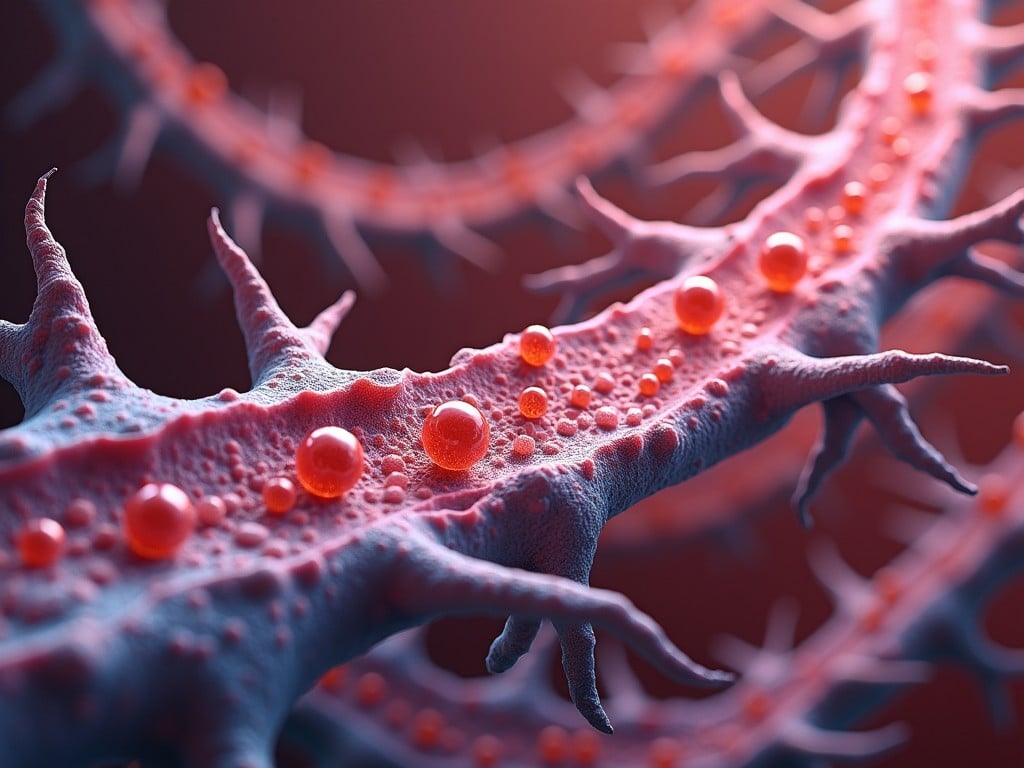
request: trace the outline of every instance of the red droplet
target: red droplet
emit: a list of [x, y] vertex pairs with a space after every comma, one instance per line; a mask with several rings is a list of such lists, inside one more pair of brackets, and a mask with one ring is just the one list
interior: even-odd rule
[[915, 115], [924, 115], [930, 111], [932, 100], [932, 78], [928, 73], [919, 71], [909, 74], [905, 79], [903, 85], [906, 94], [912, 111]]
[[335, 426], [325, 426], [313, 430], [305, 437], [296, 450], [296, 473], [301, 484], [311, 494], [324, 498], [338, 498], [353, 487], [361, 476], [364, 465], [364, 450], [358, 439], [348, 430]]
[[574, 386], [570, 394], [570, 402], [572, 406], [581, 409], [585, 409], [589, 407], [592, 398], [592, 394], [589, 386], [581, 384]]
[[180, 487], [167, 483], [148, 483], [141, 488], [125, 502], [123, 524], [125, 537], [129, 547], [135, 554], [146, 559], [159, 560], [172, 557], [190, 536], [196, 524], [196, 511], [187, 495]]
[[724, 309], [724, 297], [717, 283], [709, 276], [699, 275], [687, 278], [675, 292], [675, 309], [679, 325], [685, 332], [695, 335], [707, 334], [721, 316]]
[[784, 293], [791, 292], [806, 273], [808, 259], [804, 239], [791, 232], [781, 231], [771, 234], [766, 239], [759, 260], [760, 270], [773, 291]]
[[65, 548], [66, 540], [65, 530], [61, 524], [51, 518], [40, 518], [29, 521], [18, 534], [16, 543], [23, 564], [29, 567], [44, 567], [52, 564], [61, 558]]
[[549, 329], [542, 325], [530, 325], [522, 334], [520, 338], [520, 356], [528, 364], [534, 366], [541, 366], [551, 360], [555, 353], [556, 347], [556, 342], [553, 335]]
[[866, 203], [867, 195], [867, 189], [863, 184], [857, 181], [851, 181], [844, 185], [842, 196], [842, 206], [849, 215], [854, 216], [859, 216], [863, 211]]
[[274, 477], [267, 480], [264, 485], [262, 493], [265, 505], [271, 514], [282, 515], [291, 510], [296, 501], [297, 493], [294, 483], [286, 477]]
[[434, 408], [424, 422], [421, 438], [424, 449], [433, 462], [443, 468], [451, 470], [465, 470], [477, 463], [488, 451], [490, 430], [488, 422], [477, 408], [463, 401], [449, 401]]
[[638, 384], [638, 388], [641, 394], [649, 397], [657, 394], [660, 388], [660, 379], [653, 373], [645, 373], [640, 378]]
[[546, 393], [542, 388], [536, 387], [526, 387], [519, 396], [519, 409], [522, 416], [528, 419], [535, 419], [544, 415], [548, 409], [548, 397]]

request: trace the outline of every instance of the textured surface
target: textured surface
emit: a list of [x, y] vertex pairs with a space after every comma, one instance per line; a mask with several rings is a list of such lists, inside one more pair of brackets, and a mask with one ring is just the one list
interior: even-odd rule
[[[857, 422], [867, 415], [898, 456], [965, 491], [972, 488], [917, 434], [892, 383], [929, 373], [998, 372], [996, 367], [959, 358], [876, 353], [878, 326], [920, 288], [944, 273], [965, 274], [1019, 292], [1020, 277], [968, 253], [982, 239], [1020, 243], [1020, 194], [977, 214], [941, 225], [918, 218], [938, 206], [931, 191], [968, 132], [996, 113], [1013, 112], [976, 91], [976, 49], [950, 47], [928, 113], [914, 117], [901, 80], [921, 63], [902, 37], [877, 22], [894, 12], [883, 4], [861, 3], [872, 30], [867, 71], [841, 112], [836, 129], [793, 152], [753, 114], [731, 76], [720, 79], [724, 96], [755, 145], [797, 161], [792, 179], [740, 223], [705, 229], [635, 220], [581, 185], [582, 209], [616, 246], [609, 257], [541, 276], [532, 285], [566, 294], [565, 313], [638, 271], [667, 281], [577, 326], [558, 329], [559, 355], [544, 369], [527, 368], [518, 361], [515, 336], [483, 351], [458, 353], [451, 370], [438, 375], [382, 370], [369, 374], [340, 371], [322, 360], [330, 329], [351, 304], [348, 295], [305, 330], [291, 325], [238, 248], [212, 224], [214, 247], [235, 288], [254, 387], [193, 402], [155, 395], [130, 383], [109, 356], [80, 289], [41, 223], [41, 190], [26, 222], [40, 278], [39, 298], [27, 327], [4, 326], [4, 373], [21, 393], [28, 419], [4, 435], [4, 628], [5, 726], [18, 733], [15, 751], [26, 766], [67, 760], [70, 754], [180, 758], [198, 765], [260, 764], [268, 759], [269, 739], [294, 698], [327, 668], [397, 629], [441, 613], [480, 611], [520, 614], [490, 655], [491, 668], [506, 668], [528, 644], [535, 617], [556, 619], [575, 701], [595, 726], [606, 727], [593, 687], [589, 621], [613, 630], [671, 674], [684, 674], [688, 664], [647, 619], [616, 596], [584, 588], [600, 526], [637, 499], [697, 472], [774, 431], [801, 405], [825, 399], [828, 439], [804, 486], [809, 493], [832, 468]], [[175, 482], [196, 498], [221, 497], [229, 512], [224, 522], [197, 534], [172, 564], [135, 562], [120, 543], [120, 506], [139, 485], [150, 480]], [[268, 514], [259, 492], [267, 477], [291, 474], [296, 441], [326, 419], [353, 429], [368, 451], [368, 472], [344, 501], [323, 505], [303, 496], [284, 518]], [[424, 409], [452, 397], [472, 399], [492, 421], [492, 451], [465, 476], [434, 469], [417, 445]], [[817, 258], [810, 277], [789, 297], [770, 293], [755, 270], [760, 244], [773, 230], [804, 228], [808, 208], [836, 206], [852, 232], [851, 253], [836, 253], [830, 225], [811, 238]], [[727, 297], [726, 317], [706, 338], [679, 333], [670, 305], [675, 285], [698, 271], [715, 277]], [[96, 510], [70, 537], [73, 555], [48, 572], [23, 569], [11, 544], [24, 521], [45, 514], [73, 526]], [[928, 15], [907, 11], [895, 26], [949, 42], [970, 9], [959, 5]], [[882, 157], [891, 171], [856, 215], [842, 209], [844, 184], [868, 177]], [[527, 423], [517, 412], [518, 392], [527, 385], [545, 387], [553, 405], [541, 420]], [[662, 355], [677, 360], [672, 376], [653, 397], [637, 393], [636, 382]], [[82, 726], [45, 745], [41, 736], [61, 688], [64, 712]], [[914, 152], [901, 157], [875, 126], [898, 114]], [[567, 392], [581, 382], [596, 390], [589, 409], [571, 408]], [[641, 327], [652, 329], [653, 349], [638, 352], [634, 338]], [[97, 729], [96, 717], [119, 701], [119, 719]], [[513, 452], [516, 436], [533, 437], [533, 454]]]

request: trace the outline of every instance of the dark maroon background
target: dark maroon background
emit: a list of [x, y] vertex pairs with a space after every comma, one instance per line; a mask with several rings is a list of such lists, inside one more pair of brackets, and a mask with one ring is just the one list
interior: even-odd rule
[[[545, 0], [431, 2], [303, 2], [174, 0], [169, 10], [172, 26], [197, 58], [223, 66], [234, 88], [260, 102], [275, 87], [301, 91], [306, 133], [337, 150], [387, 162], [398, 142], [411, 137], [455, 160], [469, 156], [480, 138], [518, 139], [568, 119], [571, 113], [553, 83], [571, 68], [581, 68], [600, 83], [613, 82], [606, 63], [612, 43], [642, 39], [641, 20], [656, 2]], [[104, 94], [87, 83], [73, 101], [22, 132], [0, 127], [0, 316], [20, 322], [29, 312], [35, 289], [20, 217], [37, 175], [56, 164], [62, 169], [49, 186], [48, 220], [87, 290], [97, 322], [124, 371], [142, 386], [185, 398], [248, 385], [243, 348], [228, 295], [204, 301], [195, 286], [211, 257], [204, 220], [216, 200], [202, 182], [158, 152], [137, 189], [119, 195], [106, 183], [85, 189], [74, 181], [73, 166], [113, 134], [120, 115]], [[534, 216], [492, 233], [508, 257], [494, 275], [452, 260], [450, 280], [439, 288], [430, 281], [418, 243], [374, 245], [392, 284], [380, 298], [361, 297], [333, 344], [329, 357], [339, 367], [365, 369], [384, 365], [439, 370], [460, 346], [483, 346], [548, 315], [555, 300], [531, 296], [519, 286], [520, 275], [598, 255], [608, 246], [599, 237], [548, 226]], [[811, 536], [800, 530], [783, 502], [769, 514], [724, 543], [717, 541], [599, 560], [592, 581], [621, 590], [666, 623], [673, 639], [707, 663], [709, 638], [729, 632], [757, 643], [774, 598], [791, 593], [801, 598], [800, 637], [808, 635], [828, 614], [826, 599], [809, 574], [803, 551]], [[906, 718], [915, 730], [911, 745], [877, 766], [1024, 765], [1024, 729], [995, 733], [987, 722], [977, 688], [956, 668], [943, 668], [935, 683], [903, 696], [895, 708], [872, 718], [875, 724]], [[817, 508], [823, 521], [815, 535], [836, 534], [847, 557], [867, 574], [899, 550], [879, 533], [888, 500], [867, 496], [881, 464], [875, 442], [824, 493]], [[264, 233], [262, 269], [286, 311], [303, 324], [349, 284], [302, 235], [273, 225]], [[1024, 406], [1020, 376], [995, 382], [950, 381], [934, 411], [933, 430], [949, 424], [964, 435], [969, 459], [985, 462], [1008, 436], [1010, 418]], [[53, 44], [46, 25], [27, 3], [7, 3], [0, 24], [0, 105], [9, 101], [53, 55]], [[984, 205], [993, 187], [1006, 184], [1002, 165], [1020, 163], [1019, 142], [1004, 128], [989, 140], [957, 208], [964, 211]], [[640, 217], [682, 216], [687, 197], [708, 189], [697, 184], [673, 195], [631, 194], [629, 185], [612, 178], [602, 188]], [[455, 659], [481, 659], [494, 622], [448, 622], [449, 633], [434, 633], [434, 652]], [[672, 145], [678, 149], [711, 147], [725, 135], [712, 95], [703, 109], [684, 120]], [[1024, 645], [1020, 585], [1001, 592], [989, 621], [993, 632], [1006, 643]], [[759, 101], [765, 113], [795, 128], [794, 92], [788, 101]], [[16, 395], [5, 385], [0, 392], [1, 426], [20, 419]], [[639, 666], [653, 692], [665, 696], [677, 690]], [[1007, 352], [984, 345], [971, 352], [1007, 361]], [[451, 662], [465, 674], [480, 673], [480, 664]], [[1024, 686], [1014, 687], [1018, 714], [1024, 710]], [[1020, 2], [1011, 11], [1024, 21]]]

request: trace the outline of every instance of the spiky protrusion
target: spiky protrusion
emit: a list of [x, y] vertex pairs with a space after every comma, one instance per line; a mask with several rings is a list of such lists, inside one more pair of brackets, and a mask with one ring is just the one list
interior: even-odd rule
[[347, 291], [333, 304], [324, 310], [304, 329], [297, 328], [280, 308], [265, 281], [253, 266], [247, 255], [227, 234], [221, 226], [218, 209], [213, 209], [207, 226], [215, 253], [234, 290], [236, 311], [246, 342], [251, 376], [255, 385], [260, 384], [281, 367], [297, 363], [324, 365], [323, 357], [336, 330], [355, 301], [354, 292]]
[[35, 415], [61, 393], [84, 389], [88, 380], [98, 376], [105, 381], [107, 387], [118, 388], [129, 384], [118, 368], [95, 324], [83, 287], [71, 271], [64, 248], [55, 241], [45, 222], [44, 209], [47, 181], [57, 169], [52, 169], [38, 180], [25, 212], [26, 241], [31, 254], [37, 280], [38, 292], [28, 321], [20, 326], [0, 319], [0, 375], [17, 389], [24, 405], [27, 418]]

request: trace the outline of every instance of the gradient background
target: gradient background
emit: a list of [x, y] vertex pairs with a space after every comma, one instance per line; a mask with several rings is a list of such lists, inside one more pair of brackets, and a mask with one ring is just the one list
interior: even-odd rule
[[[643, 20], [666, 8], [666, 3], [580, 0], [333, 2], [274, 3], [269, 0], [173, 0], [168, 8], [171, 26], [197, 59], [214, 62], [227, 72], [233, 89], [264, 105], [268, 93], [282, 89], [301, 93], [305, 133], [339, 151], [381, 161], [392, 161], [394, 147], [411, 138], [449, 160], [467, 158], [482, 139], [516, 140], [565, 121], [572, 115], [554, 84], [568, 71], [579, 68], [603, 85], [615, 81], [607, 63], [613, 43], [643, 40]], [[0, 315], [17, 322], [27, 317], [35, 289], [21, 222], [25, 202], [38, 175], [55, 164], [62, 169], [50, 184], [47, 219], [86, 288], [98, 324], [122, 368], [137, 383], [165, 394], [191, 398], [248, 385], [244, 351], [227, 291], [204, 297], [197, 280], [212, 258], [204, 221], [216, 199], [202, 181], [158, 151], [137, 188], [120, 194], [104, 181], [90, 187], [75, 183], [74, 165], [115, 133], [120, 113], [104, 94], [87, 82], [72, 101], [21, 133], [0, 125]], [[834, 535], [854, 566], [869, 574], [900, 550], [881, 533], [896, 496], [880, 490], [893, 465], [871, 437], [817, 501], [819, 525], [811, 535], [799, 529], [785, 503], [790, 487], [781, 488], [752, 522], [727, 527], [714, 537], [600, 554], [592, 583], [621, 590], [662, 621], [677, 644], [709, 664], [711, 639], [727, 632], [758, 643], [770, 605], [781, 595], [798, 595], [802, 607], [798, 635], [806, 638], [829, 614], [828, 601], [810, 573], [803, 553], [809, 540]], [[602, 254], [608, 245], [594, 232], [572, 232], [533, 215], [488, 232], [506, 251], [503, 265], [491, 275], [453, 259], [440, 258], [443, 284], [432, 281], [422, 241], [372, 243], [392, 283], [380, 298], [362, 297], [334, 340], [328, 359], [340, 367], [442, 369], [456, 349], [485, 345], [548, 316], [556, 301], [521, 289], [520, 276]], [[1024, 765], [1024, 685], [1013, 684], [1018, 723], [1010, 732], [992, 730], [978, 688], [960, 668], [942, 667], [933, 683], [905, 694], [864, 724], [906, 720], [915, 734], [908, 747], [873, 765]], [[1011, 418], [1024, 407], [1020, 374], [999, 379], [943, 381], [927, 404], [914, 407], [928, 436], [958, 435], [967, 460], [983, 464], [1008, 439]], [[301, 233], [270, 220], [264, 235], [262, 269], [285, 310], [301, 325], [349, 286], [349, 278]], [[24, 87], [53, 54], [52, 35], [29, 3], [6, 3], [0, 22], [0, 106]], [[977, 209], [1022, 180], [1018, 124], [993, 133], [985, 142], [956, 209]], [[431, 635], [432, 652], [464, 675], [481, 674], [486, 644], [501, 622], [445, 620]], [[686, 221], [687, 210], [711, 185], [689, 184], [668, 195], [637, 191], [621, 174], [599, 182], [600, 190], [641, 218], [670, 217]], [[657, 154], [721, 145], [725, 134], [714, 94], [707, 89], [700, 109], [681, 122]], [[985, 620], [993, 636], [1010, 645], [1024, 647], [1024, 589], [1018, 581], [998, 593]], [[970, 353], [999, 361], [1020, 360], [1024, 347], [1006, 347], [1007, 330], [1021, 329], [998, 314], [976, 336]], [[796, 129], [804, 77], [775, 98], [757, 101], [767, 115]], [[13, 389], [0, 387], [0, 427], [17, 423], [21, 413]], [[638, 662], [636, 671], [656, 696], [693, 694], [665, 683]], [[1008, 3], [999, 21], [1024, 21], [1023, 3]], [[782, 32], [762, 52], [793, 39]], [[899, 492], [912, 500], [915, 488], [907, 484]], [[739, 460], [738, 472], [758, 471]]]

